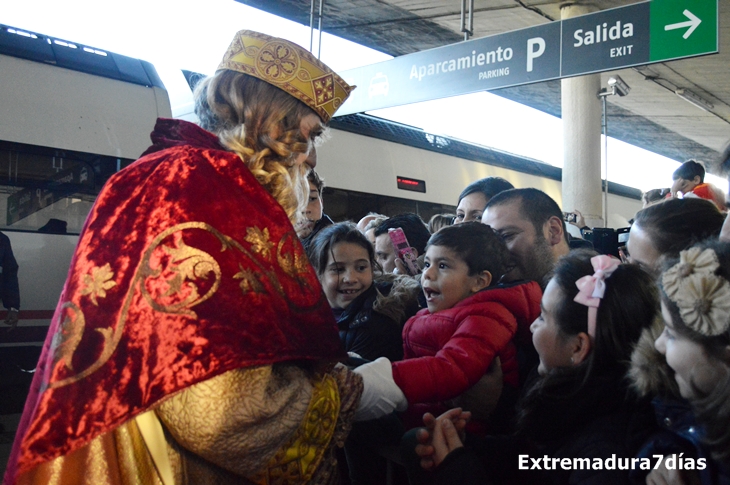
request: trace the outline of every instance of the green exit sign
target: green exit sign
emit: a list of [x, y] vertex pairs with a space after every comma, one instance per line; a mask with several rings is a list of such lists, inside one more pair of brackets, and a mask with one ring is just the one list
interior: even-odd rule
[[656, 62], [685, 57], [695, 56], [718, 51], [718, 0], [652, 0], [650, 4], [650, 62]]

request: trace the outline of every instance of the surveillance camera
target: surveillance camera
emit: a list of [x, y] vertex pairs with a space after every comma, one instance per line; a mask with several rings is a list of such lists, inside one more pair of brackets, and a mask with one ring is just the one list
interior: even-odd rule
[[607, 82], [608, 86], [612, 88], [615, 94], [621, 96], [625, 96], [629, 93], [631, 88], [623, 80], [620, 76], [616, 75], [609, 78]]

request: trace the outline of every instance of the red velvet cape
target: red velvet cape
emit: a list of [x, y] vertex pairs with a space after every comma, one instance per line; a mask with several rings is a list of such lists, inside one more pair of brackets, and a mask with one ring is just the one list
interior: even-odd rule
[[17, 475], [38, 464], [66, 454], [141, 413], [172, 393], [232, 369], [291, 360], [339, 360], [343, 355], [333, 315], [286, 213], [256, 180], [237, 155], [223, 150], [214, 135], [185, 121], [159, 119], [152, 137], [154, 144], [140, 160], [114, 175], [102, 190], [84, 226], [57, 309], [52, 320], [5, 475], [6, 484], [14, 484]]

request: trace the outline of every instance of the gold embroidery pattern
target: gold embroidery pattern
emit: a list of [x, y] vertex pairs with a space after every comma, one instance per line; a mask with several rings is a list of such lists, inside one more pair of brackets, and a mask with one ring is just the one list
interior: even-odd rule
[[[129, 310], [138, 287], [145, 298], [156, 310], [167, 313], [183, 314], [194, 317], [195, 313], [186, 309], [209, 299], [214, 294], [220, 283], [221, 274], [217, 263], [211, 266], [210, 261], [215, 261], [206, 253], [191, 248], [186, 249], [180, 238], [176, 248], [162, 248], [170, 257], [170, 270], [174, 275], [187, 272], [195, 277], [207, 268], [215, 274], [216, 280], [208, 291], [201, 297], [187, 285], [179, 285], [188, 289], [189, 295], [180, 303], [168, 306], [157, 304], [145, 289], [144, 282], [147, 278], [154, 277], [162, 273], [162, 269], [154, 270], [150, 268], [150, 261], [154, 252], [168, 236], [189, 229], [198, 229], [207, 231], [215, 235], [222, 242], [222, 251], [231, 246], [225, 237], [209, 225], [201, 222], [188, 222], [171, 227], [157, 236], [145, 251], [141, 260], [136, 269], [118, 319], [114, 328], [99, 328], [95, 330], [104, 336], [102, 351], [96, 361], [82, 372], [48, 384], [49, 389], [62, 387], [78, 381], [90, 375], [104, 365], [113, 354], [123, 335]], [[56, 354], [68, 366], [83, 334], [85, 322], [81, 309], [71, 302], [66, 302], [61, 309], [72, 308], [76, 314], [73, 318], [65, 320], [61, 327]], [[73, 331], [64, 332], [64, 328], [73, 328]]]
[[101, 267], [93, 267], [91, 273], [84, 275], [83, 282], [85, 286], [80, 293], [82, 295], [90, 295], [91, 302], [96, 306], [98, 306], [97, 298], [102, 298], [106, 297], [106, 291], [116, 286], [116, 282], [112, 280], [114, 274], [111, 270], [111, 265], [108, 263]]
[[334, 98], [334, 79], [332, 75], [326, 75], [312, 81], [317, 104], [319, 105], [324, 104], [330, 101]]
[[[244, 269], [239, 263], [239, 272], [231, 277], [241, 280], [239, 286], [243, 292], [265, 293], [264, 281], [293, 308], [302, 309], [288, 299], [274, 268], [267, 267], [253, 254], [240, 243], [203, 222], [187, 222], [172, 227], [159, 234], [146, 249], [134, 273], [117, 321], [113, 327], [94, 329], [104, 337], [102, 351], [94, 363], [79, 373], [57, 381], [48, 383], [48, 388], [58, 388], [83, 379], [103, 366], [113, 354], [123, 335], [130, 308], [137, 294], [141, 294], [147, 303], [158, 312], [186, 316], [194, 319], [198, 316], [191, 308], [211, 298], [217, 292], [222, 280], [222, 270], [213, 256], [199, 249], [188, 246], [182, 238], [182, 232], [189, 230], [203, 230], [213, 235], [221, 244], [221, 252], [234, 249], [244, 255], [247, 262], [256, 267]], [[291, 231], [285, 234], [278, 243], [272, 242], [267, 227], [263, 231], [255, 227], [247, 229], [245, 240], [251, 244], [251, 251], [269, 260], [272, 248], [277, 247], [277, 262], [284, 272], [304, 285], [309, 268], [307, 259], [294, 249], [285, 252], [285, 243], [298, 244], [295, 233]], [[54, 366], [63, 359], [63, 364], [68, 370], [74, 371], [71, 361], [82, 339], [86, 324], [82, 309], [70, 301], [61, 306], [62, 315], [66, 315], [54, 340]], [[92, 304], [98, 306], [97, 298], [106, 297], [106, 291], [116, 286], [109, 263], [84, 276], [84, 288], [80, 290], [80, 295], [91, 295]], [[167, 285], [165, 290], [153, 295], [144, 283], [160, 279]], [[156, 253], [159, 257], [160, 253], [166, 255], [163, 266], [153, 268], [151, 264]], [[174, 245], [162, 244], [169, 236], [175, 236]], [[307, 303], [307, 308], [318, 305], [324, 296], [320, 294], [319, 301]], [[201, 295], [199, 284], [204, 282], [208, 289]], [[208, 282], [209, 274], [214, 275], [214, 281]]]
[[[203, 302], [212, 296], [220, 285], [221, 273], [220, 267], [214, 258], [206, 252], [186, 245], [181, 237], [176, 241], [176, 247], [162, 245], [161, 249], [171, 258], [166, 266], [151, 270], [148, 265], [145, 269], [146, 280], [158, 278], [167, 273], [173, 274], [171, 279], [167, 280], [168, 288], [161, 296], [166, 297], [177, 295], [182, 299], [177, 303], [164, 305], [159, 303], [149, 292], [143, 284], [141, 288], [143, 295], [153, 309], [166, 313], [183, 314], [195, 318], [196, 314], [188, 309]], [[209, 273], [214, 273], [215, 280], [209, 290], [201, 297], [195, 281], [201, 279], [206, 280]]]
[[288, 242], [296, 243], [291, 239], [295, 236], [290, 233], [288, 233], [280, 240], [277, 249], [277, 262], [284, 272], [291, 277], [295, 277], [300, 279], [300, 282], [303, 282], [299, 275], [308, 273], [309, 263], [306, 257], [294, 251], [285, 253], [284, 250], [284, 245]]
[[263, 284], [259, 281], [257, 277], [253, 271], [249, 269], [243, 269], [240, 264], [239, 267], [240, 271], [233, 276], [234, 279], [241, 279], [239, 285], [242, 291], [245, 293], [252, 291], [255, 293], [264, 293], [265, 289]]
[[275, 246], [269, 239], [269, 232], [267, 227], [262, 231], [257, 227], [252, 227], [247, 229], [247, 234], [244, 240], [251, 244], [254, 251], [259, 254], [265, 259], [269, 259], [271, 249]]
[[256, 59], [256, 67], [259, 71], [265, 80], [277, 82], [287, 82], [295, 77], [301, 63], [298, 54], [289, 46], [281, 42], [274, 41], [269, 42], [262, 46]]
[[307, 82], [311, 81], [311, 76], [309, 72], [305, 69], [302, 69], [298, 72], [296, 77], [298, 81]]
[[58, 332], [54, 335], [51, 346], [54, 354], [54, 361], [63, 363], [66, 368], [73, 371], [72, 358], [82, 338], [85, 326], [85, 321], [83, 313], [79, 307], [71, 302], [66, 302], [62, 307], [62, 313], [65, 317], [59, 328]]
[[336, 381], [331, 375], [324, 375], [321, 381], [314, 383], [313, 392], [309, 406], [301, 425], [291, 438], [271, 460], [264, 471], [251, 479], [258, 485], [293, 485], [309, 482], [321, 463], [334, 433], [340, 408], [340, 397]]

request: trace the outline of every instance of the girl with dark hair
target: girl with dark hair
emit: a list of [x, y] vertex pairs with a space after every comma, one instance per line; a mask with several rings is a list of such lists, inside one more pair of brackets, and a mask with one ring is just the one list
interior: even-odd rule
[[655, 343], [657, 350], [663, 354], [672, 370], [681, 396], [689, 402], [689, 406], [683, 406], [678, 402], [671, 403], [663, 402], [663, 410], [672, 411], [665, 418], [673, 423], [672, 433], [663, 432], [654, 437], [643, 453], [648, 456], [664, 455], [663, 466], [651, 472], [647, 478], [647, 484], [674, 483], [698, 483], [709, 485], [730, 483], [730, 245], [726, 243], [708, 242], [693, 247], [666, 261], [659, 281], [661, 290], [661, 305], [665, 328]]
[[[425, 468], [435, 468], [436, 483], [455, 483], [564, 484], [628, 483], [628, 463], [648, 433], [652, 422], [649, 403], [638, 399], [629, 386], [626, 377], [631, 352], [643, 329], [651, 324], [658, 309], [658, 295], [650, 277], [636, 266], [619, 264], [618, 260], [589, 251], [574, 251], [560, 260], [543, 296], [541, 316], [532, 324], [533, 342], [540, 357], [538, 375], [528, 384], [519, 404], [517, 432], [509, 437], [490, 437], [464, 448], [454, 426], [462, 427], [467, 416], [453, 410], [436, 420], [430, 415], [425, 420], [430, 429], [422, 431], [417, 451]], [[537, 459], [544, 465], [535, 468], [525, 457]], [[551, 466], [555, 459], [567, 465]], [[606, 459], [613, 459], [616, 466], [608, 466]], [[521, 468], [521, 459], [528, 464]]]
[[659, 258], [664, 255], [676, 256], [681, 251], [700, 241], [719, 234], [725, 218], [712, 202], [696, 198], [686, 198], [684, 199], [670, 199], [647, 207], [638, 212], [631, 228], [627, 245], [629, 261], [641, 266], [652, 274], [656, 274]]
[[[309, 188], [308, 201], [303, 213], [304, 218], [300, 220], [295, 228], [300, 239], [306, 251], [318, 232], [324, 228], [334, 223], [330, 217], [323, 212], [323, 206], [322, 193], [325, 185], [324, 181], [314, 169], [311, 169], [307, 176], [308, 184]], [[310, 153], [316, 153], [315, 150]]]
[[340, 336], [347, 352], [354, 356], [370, 361], [384, 356], [392, 361], [401, 360], [403, 353], [401, 330], [406, 319], [418, 310], [417, 296], [420, 289], [416, 281], [410, 277], [394, 275], [381, 275], [379, 270], [375, 278], [377, 265], [372, 245], [352, 222], [343, 222], [326, 227], [319, 232], [311, 243], [308, 255], [322, 285], [324, 292], [337, 320]]

